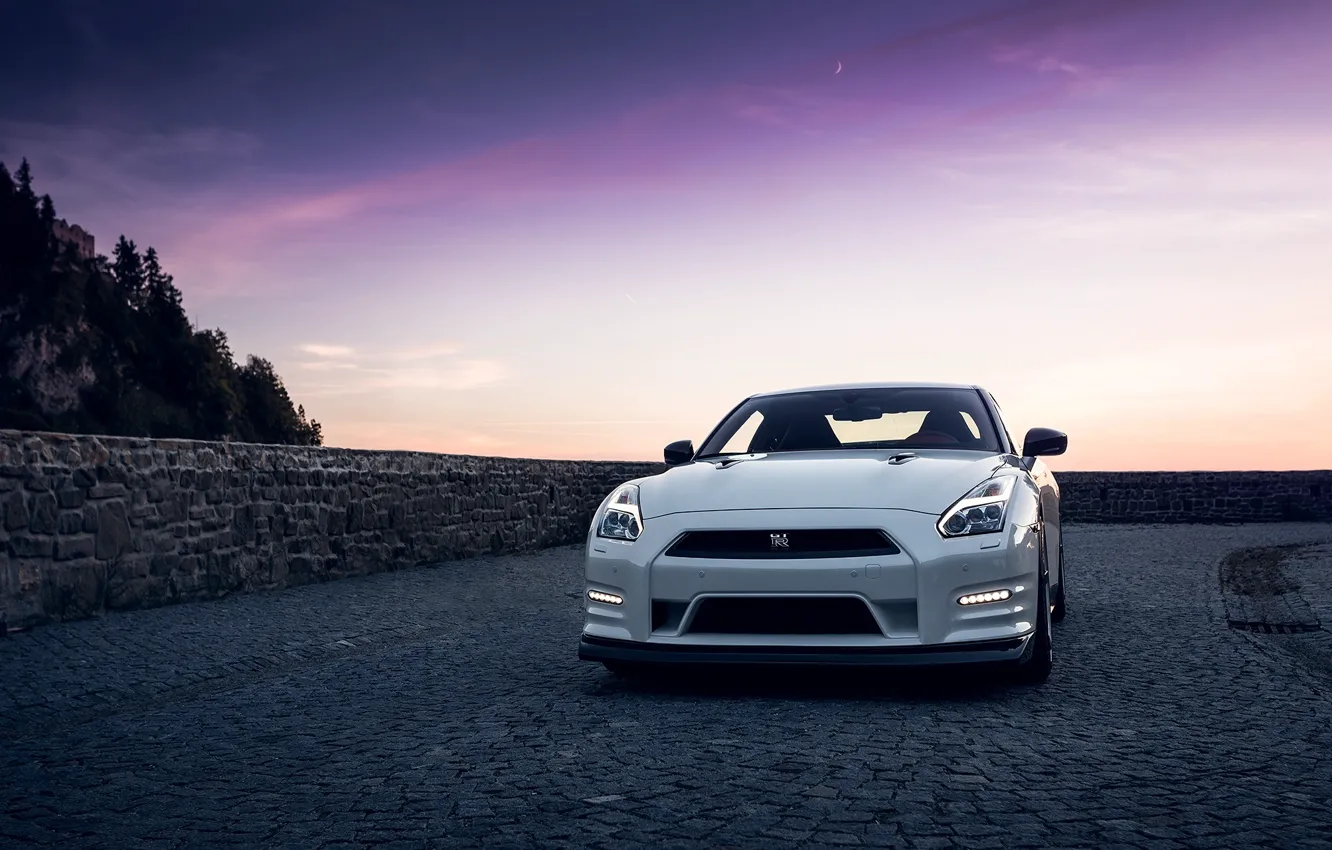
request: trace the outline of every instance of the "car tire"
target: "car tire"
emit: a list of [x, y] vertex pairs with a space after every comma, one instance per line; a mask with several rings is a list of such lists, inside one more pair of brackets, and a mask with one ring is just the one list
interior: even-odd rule
[[1029, 645], [1030, 651], [1025, 658], [1017, 662], [1016, 679], [1021, 685], [1040, 685], [1048, 679], [1053, 667], [1052, 634], [1052, 620], [1050, 600], [1050, 579], [1043, 539], [1040, 548], [1040, 563], [1038, 583], [1037, 618], [1035, 635]]
[[1061, 537], [1059, 547], [1059, 569], [1060, 581], [1056, 588], [1054, 600], [1054, 609], [1051, 615], [1052, 622], [1058, 623], [1063, 621], [1067, 615], [1066, 596], [1066, 579], [1064, 550], [1061, 529]]

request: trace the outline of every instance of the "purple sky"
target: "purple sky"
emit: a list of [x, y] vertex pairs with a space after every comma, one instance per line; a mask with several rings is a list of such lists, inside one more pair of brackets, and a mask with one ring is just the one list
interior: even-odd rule
[[57, 3], [30, 3], [24, 37], [0, 61], [4, 79], [38, 80], [8, 91], [0, 107], [0, 157], [12, 167], [25, 155], [62, 215], [91, 229], [106, 251], [119, 233], [158, 248], [200, 324], [225, 328], [238, 352], [268, 356], [334, 445], [560, 457], [656, 458], [665, 441], [703, 437], [717, 418], [749, 392], [810, 383], [886, 379], [979, 381], [994, 390], [1018, 430], [1040, 423], [1069, 430], [1073, 444], [1063, 468], [1303, 468], [1332, 466], [1329, 318], [1332, 314], [1332, 4], [1319, 2], [1068, 0], [1033, 2], [608, 2], [428, 4], [392, 2]]

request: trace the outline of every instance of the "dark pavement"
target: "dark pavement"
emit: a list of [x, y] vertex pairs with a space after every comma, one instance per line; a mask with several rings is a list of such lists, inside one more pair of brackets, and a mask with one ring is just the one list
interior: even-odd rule
[[1332, 673], [1316, 663], [1328, 634], [1269, 635], [1229, 630], [1217, 566], [1226, 553], [1245, 546], [1332, 539], [1332, 525], [1075, 527], [1067, 533], [1071, 614], [1056, 630], [1056, 670], [1046, 686], [1024, 689], [957, 670], [922, 676], [891, 673], [674, 678], [649, 684], [625, 683], [575, 656], [580, 621], [580, 552], [567, 548], [527, 556], [484, 559], [204, 604], [178, 606], [42, 628], [0, 642], [0, 846], [101, 847], [823, 847], [1332, 847]]

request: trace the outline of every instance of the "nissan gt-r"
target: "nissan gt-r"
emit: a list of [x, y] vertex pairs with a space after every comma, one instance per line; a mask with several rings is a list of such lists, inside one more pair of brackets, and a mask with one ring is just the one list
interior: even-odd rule
[[592, 518], [585, 550], [585, 620], [578, 655], [617, 672], [636, 672], [661, 664], [954, 665], [1005, 665], [1020, 682], [1043, 683], [1053, 669], [1052, 623], [1064, 619], [1066, 600], [1059, 488], [1043, 458], [1064, 453], [1068, 436], [1049, 428], [1032, 428], [1019, 446], [1012, 440], [993, 396], [977, 386], [897, 383], [826, 386], [757, 394], [737, 405], [696, 448], [687, 440], [665, 447], [666, 471], [626, 482], [607, 496]]

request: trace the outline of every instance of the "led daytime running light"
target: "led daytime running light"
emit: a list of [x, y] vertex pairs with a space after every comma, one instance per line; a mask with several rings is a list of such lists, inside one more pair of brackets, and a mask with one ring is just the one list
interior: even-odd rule
[[961, 597], [957, 600], [958, 604], [965, 606], [1004, 601], [1010, 598], [1012, 594], [1007, 588], [994, 591], [965, 595]]

